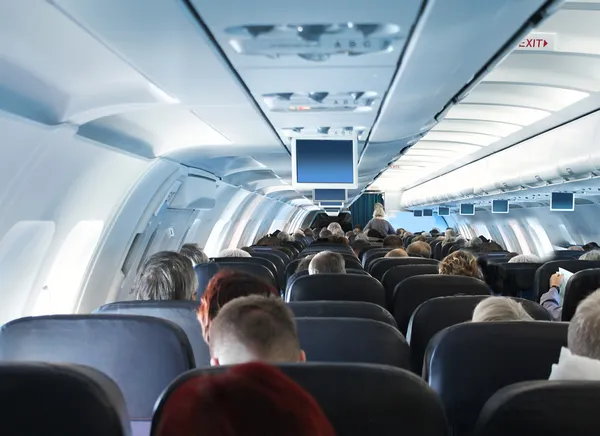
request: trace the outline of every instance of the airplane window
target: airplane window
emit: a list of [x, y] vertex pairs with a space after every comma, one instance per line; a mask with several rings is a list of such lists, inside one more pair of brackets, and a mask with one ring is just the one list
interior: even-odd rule
[[104, 221], [79, 221], [67, 236], [59, 250], [42, 291], [36, 301], [34, 308], [34, 315], [61, 313], [71, 313], [76, 309], [82, 284], [90, 261], [101, 236], [104, 226]]
[[514, 220], [510, 220], [509, 225], [513, 231], [521, 249], [520, 254], [533, 254], [530, 248], [525, 235], [519, 226], [518, 222]]
[[499, 232], [502, 236], [502, 240], [505, 247], [507, 251], [512, 252], [518, 252], [518, 251], [514, 244], [513, 240], [509, 237], [507, 232], [505, 232], [504, 227], [506, 226], [500, 225], [499, 224], [498, 229]]
[[536, 250], [538, 254], [542, 254], [551, 253], [553, 250], [552, 244], [546, 232], [540, 223], [536, 218], [531, 218], [526, 220], [531, 230], [531, 234], [535, 242]]
[[210, 257], [216, 257], [221, 249], [221, 234], [226, 226], [229, 222], [229, 220], [221, 219], [216, 222], [211, 232], [206, 244], [205, 249], [206, 254]]
[[485, 225], [481, 224], [474, 226], [477, 234], [477, 236], [482, 235], [489, 239], [492, 239], [491, 235], [488, 229]]

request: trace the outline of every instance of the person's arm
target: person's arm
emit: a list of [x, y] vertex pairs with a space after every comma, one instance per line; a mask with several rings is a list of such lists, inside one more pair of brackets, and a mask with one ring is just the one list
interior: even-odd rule
[[543, 294], [540, 300], [540, 304], [550, 313], [551, 317], [555, 321], [561, 321], [562, 309], [560, 299], [559, 287], [561, 283], [563, 278], [562, 274], [557, 273], [550, 277], [550, 287], [549, 291]]
[[388, 226], [387, 233], [390, 235], [394, 235], [396, 234], [396, 230], [390, 222], [386, 220], [387, 226]]

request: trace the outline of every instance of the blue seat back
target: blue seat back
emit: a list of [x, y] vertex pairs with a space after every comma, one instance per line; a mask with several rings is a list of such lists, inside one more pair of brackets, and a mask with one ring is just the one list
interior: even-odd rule
[[298, 301], [288, 303], [288, 305], [296, 317], [303, 317], [352, 318], [369, 319], [386, 323], [394, 327], [398, 327], [392, 315], [385, 309], [378, 305], [372, 303], [351, 301]]
[[369, 276], [364, 275], [346, 274], [319, 274], [300, 277], [293, 282], [286, 296], [286, 301], [361, 301], [370, 302], [385, 307], [385, 292], [381, 283]]

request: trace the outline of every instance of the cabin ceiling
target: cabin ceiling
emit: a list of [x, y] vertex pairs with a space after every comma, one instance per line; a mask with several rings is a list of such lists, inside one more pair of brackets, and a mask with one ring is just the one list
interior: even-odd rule
[[[600, 49], [595, 42], [600, 31], [598, 2], [570, 2], [535, 31], [559, 34], [551, 50], [516, 50], [494, 69], [496, 59], [504, 55], [560, 2], [551, 0], [369, 0], [292, 1], [288, 0], [183, 0], [161, 1], [133, 0], [31, 0], [0, 3], [0, 109], [55, 127], [75, 126], [81, 136], [148, 158], [166, 158], [211, 172], [227, 181], [301, 207], [312, 208], [311, 192], [291, 190], [290, 138], [299, 135], [360, 135], [359, 188], [349, 192], [349, 202], [369, 186], [401, 190], [483, 154], [511, 141], [583, 102], [600, 88]], [[469, 94], [464, 91], [479, 83]]]

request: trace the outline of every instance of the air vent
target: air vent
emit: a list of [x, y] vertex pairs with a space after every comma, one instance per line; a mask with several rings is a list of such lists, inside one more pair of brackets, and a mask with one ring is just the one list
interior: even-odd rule
[[280, 129], [282, 133], [289, 138], [308, 136], [339, 137], [352, 137], [356, 135], [360, 140], [367, 128], [363, 126], [332, 127], [329, 126], [323, 126], [319, 127], [293, 127]]
[[312, 92], [308, 93], [276, 93], [263, 95], [264, 102], [272, 112], [369, 112], [373, 109], [372, 105], [379, 95], [375, 92], [349, 92], [343, 93]]
[[297, 56], [307, 60], [319, 62], [328, 60], [332, 55], [360, 56], [369, 54], [391, 52], [401, 38], [399, 25], [391, 24], [361, 23], [349, 23], [321, 24], [252, 25], [248, 25], [226, 28], [225, 32], [232, 37], [229, 42], [236, 52], [245, 55], [278, 58], [284, 56]]

